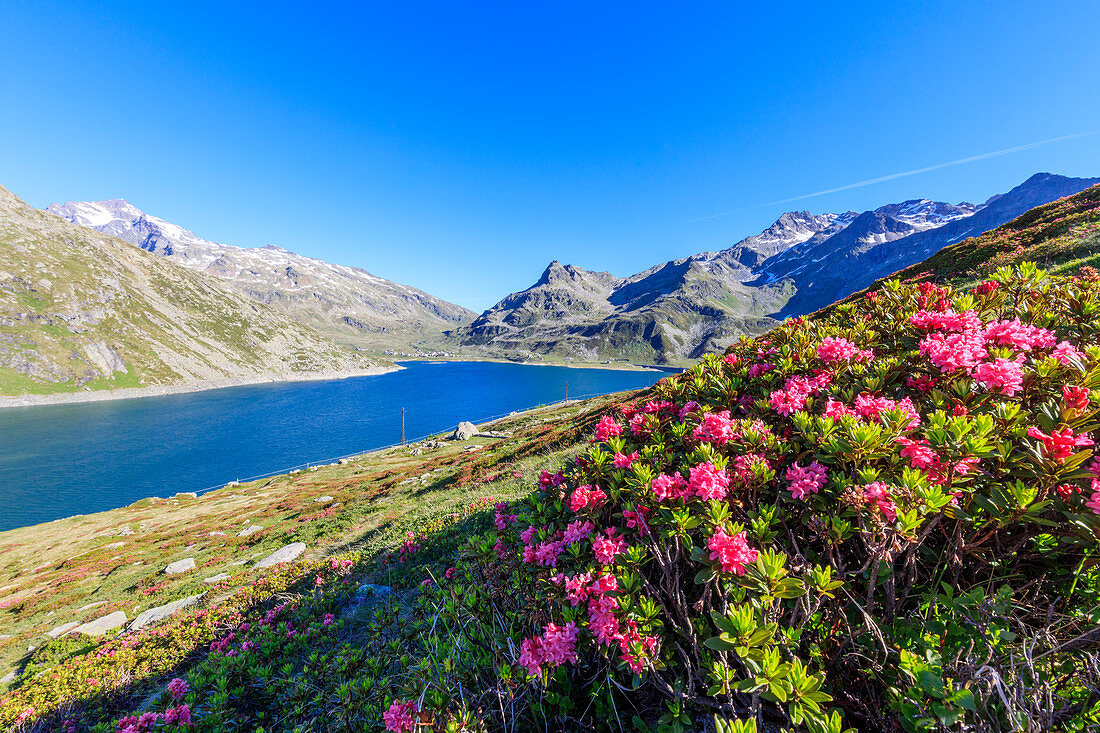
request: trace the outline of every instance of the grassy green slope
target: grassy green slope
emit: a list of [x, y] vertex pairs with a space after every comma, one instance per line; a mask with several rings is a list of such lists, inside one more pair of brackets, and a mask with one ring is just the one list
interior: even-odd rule
[[[432, 558], [451, 556], [470, 531], [485, 531], [492, 500], [512, 500], [526, 494], [540, 471], [563, 462], [591, 432], [599, 412], [622, 394], [528, 412], [493, 423], [492, 429], [507, 433], [507, 438], [449, 442], [434, 441], [362, 455], [349, 461], [216, 490], [200, 497], [149, 498], [123, 508], [0, 533], [0, 677], [11, 671], [16, 679], [0, 685], [0, 699], [31, 700], [43, 714], [65, 698], [88, 701], [109, 691], [110, 704], [124, 710], [147, 697], [150, 684], [162, 682], [163, 665], [151, 658], [119, 659], [105, 671], [94, 655], [113, 634], [98, 638], [66, 636], [52, 641], [45, 633], [69, 621], [85, 622], [121, 610], [132, 620], [142, 610], [209, 590], [201, 605], [207, 611], [238, 603], [239, 594], [248, 594], [269, 575], [249, 568], [257, 559], [290, 542], [306, 542], [308, 562], [348, 552], [362, 553], [355, 575], [399, 587], [416, 588]], [[181, 613], [157, 627], [174, 639], [172, 648], [155, 650], [157, 660], [186, 666], [197, 640], [191, 635], [177, 640], [172, 634], [193, 621], [191, 614]], [[422, 544], [417, 563], [384, 565], [381, 559], [413, 531]], [[68, 677], [36, 674], [67, 662], [82, 670], [79, 681], [95, 675], [101, 684], [74, 690]], [[162, 569], [171, 561], [193, 556], [198, 570], [166, 576]], [[0, 727], [10, 723], [12, 708], [0, 704]], [[264, 529], [241, 538], [236, 533], [255, 523]], [[203, 579], [224, 572], [230, 577], [214, 585]]]

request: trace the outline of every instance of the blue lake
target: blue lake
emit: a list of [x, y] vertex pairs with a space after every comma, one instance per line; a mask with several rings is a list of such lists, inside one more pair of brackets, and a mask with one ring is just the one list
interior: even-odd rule
[[406, 434], [410, 440], [453, 428], [461, 419], [474, 421], [560, 400], [566, 396], [583, 397], [649, 386], [666, 374], [651, 372], [587, 369], [480, 362], [404, 362], [401, 372], [331, 381], [264, 384], [169, 396], [0, 410], [0, 530], [124, 506], [145, 497], [209, 489], [237, 479], [244, 479], [398, 443], [401, 436], [401, 408], [406, 408]]

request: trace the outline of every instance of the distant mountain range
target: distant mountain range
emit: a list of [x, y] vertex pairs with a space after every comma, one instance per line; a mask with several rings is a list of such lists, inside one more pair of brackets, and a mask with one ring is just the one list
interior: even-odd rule
[[1100, 181], [1041, 173], [981, 204], [951, 204], [922, 199], [885, 205], [871, 211], [818, 214], [788, 211], [768, 228], [725, 249], [666, 262], [625, 278], [552, 261], [533, 286], [506, 297], [480, 316], [414, 288], [393, 283], [356, 268], [330, 264], [276, 247], [245, 248], [211, 242], [120, 200], [69, 203], [38, 211], [0, 187], [0, 394], [38, 393], [227, 380], [282, 378], [305, 374], [359, 371], [378, 364], [360, 350], [444, 348], [462, 355], [585, 361], [628, 360], [637, 363], [679, 363], [709, 351], [719, 351], [741, 336], [763, 333], [785, 317], [813, 312], [904, 268], [997, 227], [1038, 206], [1084, 190]]
[[338, 265], [299, 255], [276, 246], [248, 248], [210, 242], [179, 226], [146, 213], [121, 198], [106, 201], [51, 204], [46, 210], [69, 221], [124, 240], [182, 266], [222, 278], [233, 288], [251, 298], [292, 314], [340, 341], [383, 348], [400, 347], [438, 338], [443, 331], [471, 322], [478, 314], [412, 287], [391, 282], [359, 268]]
[[448, 335], [468, 351], [524, 358], [543, 356], [590, 361], [624, 359], [641, 363], [675, 362], [722, 349], [741, 336], [763, 333], [785, 317], [812, 312], [965, 238], [981, 235], [1034, 207], [1089, 188], [1100, 181], [1039, 173], [1007, 192], [978, 205], [968, 203], [950, 204], [922, 199], [881, 206], [873, 211], [815, 215], [805, 211], [786, 213], [760, 234], [746, 238], [719, 252], [708, 252], [667, 262], [625, 278], [552, 261], [535, 284], [500, 301], [467, 326], [451, 330]]
[[153, 256], [120, 240], [37, 209], [0, 187], [0, 395], [38, 394], [228, 380], [264, 381], [268, 379], [299, 378], [310, 373], [354, 372], [379, 365], [366, 356], [342, 346], [286, 314], [244, 296], [219, 279], [172, 264], [168, 259]]

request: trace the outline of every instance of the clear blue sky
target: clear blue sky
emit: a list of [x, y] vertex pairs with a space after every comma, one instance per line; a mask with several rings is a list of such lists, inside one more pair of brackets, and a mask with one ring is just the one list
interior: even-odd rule
[[120, 197], [212, 240], [247, 246], [274, 243], [311, 256], [358, 266], [478, 310], [532, 283], [551, 258], [625, 275], [674, 257], [723, 247], [766, 226], [785, 209], [860, 210], [911, 197], [981, 201], [1041, 170], [1080, 176], [1100, 176], [1100, 135], [1086, 136], [787, 204], [769, 203], [869, 179], [1100, 128], [1100, 2], [659, 3], [263, 3], [57, 3], [4, 1], [0, 10], [0, 183], [34, 204]]

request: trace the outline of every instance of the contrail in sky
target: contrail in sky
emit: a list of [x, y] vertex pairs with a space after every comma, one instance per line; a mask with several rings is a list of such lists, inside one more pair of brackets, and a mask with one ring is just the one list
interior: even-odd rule
[[682, 222], [686, 224], [713, 219], [747, 209], [784, 204], [876, 184], [896, 179], [986, 159], [1010, 154], [1053, 143], [1097, 134], [1098, 130], [1057, 137], [981, 154], [907, 171], [882, 176], [834, 188], [785, 199], [732, 210]]

